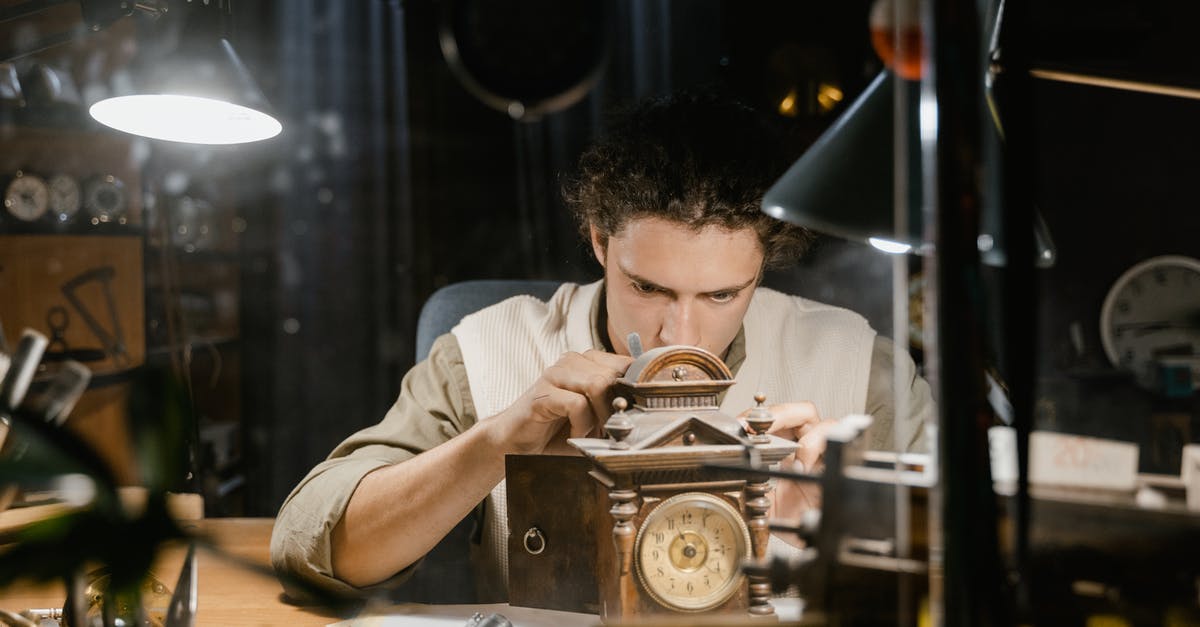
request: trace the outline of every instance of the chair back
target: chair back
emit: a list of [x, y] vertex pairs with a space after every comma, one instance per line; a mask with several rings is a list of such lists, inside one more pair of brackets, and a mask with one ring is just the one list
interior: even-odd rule
[[470, 280], [447, 285], [434, 292], [423, 306], [418, 320], [415, 356], [418, 362], [426, 358], [433, 343], [439, 336], [450, 331], [464, 316], [513, 296], [525, 294], [544, 300], [548, 300], [562, 283], [558, 281], [548, 280]]

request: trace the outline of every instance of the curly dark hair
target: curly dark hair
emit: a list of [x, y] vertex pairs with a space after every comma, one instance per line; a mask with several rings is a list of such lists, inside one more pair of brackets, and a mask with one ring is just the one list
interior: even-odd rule
[[681, 92], [669, 97], [647, 100], [619, 114], [605, 135], [581, 155], [577, 173], [563, 184], [563, 197], [575, 216], [585, 241], [590, 240], [589, 227], [595, 224], [604, 245], [633, 218], [656, 217], [691, 226], [698, 231], [712, 224], [733, 230], [752, 227], [760, 237], [766, 267], [777, 267], [800, 258], [815, 237], [810, 230], [778, 220], [761, 212], [761, 197], [789, 165], [778, 133], [754, 109], [715, 94]]

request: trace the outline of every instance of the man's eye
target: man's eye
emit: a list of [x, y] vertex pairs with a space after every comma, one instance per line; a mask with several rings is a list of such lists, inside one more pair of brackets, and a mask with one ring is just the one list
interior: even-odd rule
[[657, 287], [652, 285], [641, 283], [636, 283], [636, 282], [632, 284], [635, 290], [639, 293], [645, 295], [653, 294], [658, 291]]
[[732, 301], [736, 296], [738, 292], [718, 292], [709, 295], [711, 300], [718, 303], [724, 303]]

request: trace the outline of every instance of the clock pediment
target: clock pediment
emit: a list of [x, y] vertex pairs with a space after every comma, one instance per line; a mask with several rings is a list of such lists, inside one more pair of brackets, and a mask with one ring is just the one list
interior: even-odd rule
[[[740, 425], [735, 421], [728, 419], [721, 414], [717, 414], [725, 424], [723, 428], [697, 415], [686, 415], [677, 417], [661, 426], [656, 431], [646, 434], [640, 441], [630, 442], [630, 450], [644, 450], [673, 446], [741, 445], [748, 443], [747, 439], [739, 434], [741, 430]], [[634, 435], [638, 434], [635, 427]]]

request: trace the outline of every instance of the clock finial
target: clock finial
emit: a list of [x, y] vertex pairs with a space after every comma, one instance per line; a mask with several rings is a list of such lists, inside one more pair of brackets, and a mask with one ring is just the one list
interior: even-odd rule
[[774, 421], [774, 417], [771, 413], [764, 405], [766, 398], [764, 394], [760, 392], [753, 396], [756, 402], [756, 406], [750, 410], [746, 419], [747, 424], [751, 433], [751, 442], [758, 443], [768, 443], [770, 439], [767, 433]]
[[629, 404], [625, 398], [618, 396], [613, 400], [612, 405], [615, 411], [605, 423], [605, 429], [608, 434], [614, 441], [612, 445], [612, 449], [629, 449], [629, 444], [623, 440], [633, 431], [633, 425], [625, 411]]

